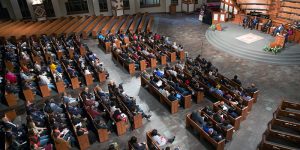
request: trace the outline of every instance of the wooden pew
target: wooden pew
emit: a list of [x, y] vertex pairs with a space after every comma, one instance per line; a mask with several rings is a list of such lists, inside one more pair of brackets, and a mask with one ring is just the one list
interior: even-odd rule
[[[71, 115], [68, 111], [66, 106], [65, 105], [65, 109], [67, 117], [71, 123], [72, 129], [75, 134], [76, 138], [78, 142], [80, 150], [81, 149], [85, 149], [89, 148], [90, 144], [90, 143], [89, 139], [88, 134], [84, 134], [79, 136], [76, 131], [75, 124], [72, 122]], [[82, 117], [84, 117], [83, 115]]]
[[54, 74], [52, 70], [50, 70], [51, 74], [52, 80], [55, 81], [55, 85], [58, 93], [62, 93], [66, 90], [65, 89], [64, 81], [60, 80], [62, 81], [58, 81], [54, 78]]
[[92, 69], [94, 73], [98, 79], [99, 82], [103, 82], [106, 81], [106, 72], [105, 71], [101, 72], [96, 69], [93, 65], [91, 61], [89, 60], [87, 56], [85, 56], [85, 59], [87, 63], [91, 66], [92, 66]]
[[187, 95], [185, 96], [180, 93], [181, 92], [177, 90], [169, 84], [167, 83], [169, 82], [165, 82], [169, 80], [165, 77], [163, 78], [156, 76], [154, 77], [157, 78], [160, 80], [166, 85], [170, 87], [171, 90], [172, 88], [172, 91], [177, 91], [177, 93], [179, 93], [183, 98], [183, 107], [186, 109], [191, 107], [191, 95]]
[[81, 17], [74, 17], [74, 18], [65, 24], [59, 29], [53, 33], [53, 34], [57, 36], [64, 35], [65, 37], [64, 31], [70, 29], [68, 28], [72, 28], [70, 27], [81, 19]]
[[146, 20], [146, 19], [148, 15], [147, 11], [146, 14], [145, 12], [142, 18], [141, 22], [138, 27], [138, 32], [143, 32], [144, 31], [144, 27]]
[[112, 51], [112, 55], [114, 59], [115, 58], [123, 67], [124, 68], [129, 72], [129, 74], [133, 75], [134, 73], [135, 75], [135, 64], [133, 63], [129, 63], [125, 62], [125, 60], [119, 55], [114, 51]]
[[37, 36], [39, 36], [46, 33], [47, 31], [54, 27], [58, 24], [62, 22], [62, 21], [68, 19], [64, 17], [62, 17], [55, 20], [52, 20], [52, 22], [39, 30], [34, 34]]
[[[87, 115], [87, 119], [88, 118], [90, 122], [93, 122], [93, 127], [96, 132], [98, 136], [99, 141], [100, 143], [105, 142], [109, 140], [109, 135], [108, 131], [109, 133], [108, 129], [101, 129], [101, 128], [99, 129], [97, 128], [94, 122], [94, 119], [91, 115], [91, 113], [90, 115], [84, 106], [84, 109], [83, 109]], [[83, 103], [83, 101], [83, 100], [81, 96], [79, 96], [80, 102]], [[85, 104], [81, 104], [83, 105]]]
[[106, 24], [108, 21], [110, 17], [107, 16], [103, 18], [100, 23], [97, 24], [95, 28], [94, 26], [94, 29], [92, 31], [92, 36], [93, 38], [97, 38], [99, 31], [101, 31], [101, 27], [105, 25], [106, 25]]
[[5, 100], [7, 104], [9, 107], [17, 105], [17, 99], [18, 97], [13, 93], [9, 93], [5, 91]]
[[94, 28], [98, 23], [99, 22], [104, 18], [101, 14], [100, 16], [96, 17], [82, 32], [82, 38], [86, 40], [87, 39], [89, 35], [92, 31]]
[[141, 86], [145, 87], [147, 84], [148, 88], [148, 91], [154, 96], [159, 99], [159, 100], [162, 104], [166, 104], [170, 107], [170, 111], [172, 115], [173, 114], [177, 112], [178, 112], [179, 102], [178, 100], [174, 101], [171, 101], [166, 97], [160, 93], [158, 89], [151, 84], [148, 80], [143, 77], [143, 75], [139, 76], [141, 77]]
[[113, 17], [111, 17], [111, 18], [108, 22], [103, 28], [101, 31], [101, 33], [103, 36], [107, 36], [110, 31], [111, 28], [115, 22], [115, 20], [118, 18], [115, 16]]
[[23, 89], [23, 94], [25, 98], [25, 100], [31, 102], [32, 104], [33, 100], [34, 102], [35, 96], [32, 91], [31, 89]]
[[85, 16], [83, 17], [79, 20], [77, 21], [72, 25], [68, 28], [64, 29], [66, 30], [61, 33], [67, 37], [74, 34], [74, 31], [78, 29], [81, 24], [85, 22], [88, 17], [89, 16]]
[[140, 14], [136, 14], [135, 18], [134, 16], [134, 21], [132, 23], [129, 28], [129, 32], [132, 34], [134, 34], [136, 31], [136, 25], [137, 27], [140, 22], [141, 17]]
[[83, 68], [80, 67], [80, 63], [76, 60], [74, 60], [77, 65], [77, 69], [78, 67], [77, 71], [80, 72], [81, 72], [81, 73], [84, 77], [84, 79], [87, 87], [88, 86], [93, 84], [93, 77], [92, 73], [87, 75], [84, 74], [84, 72]]
[[191, 119], [191, 114], [187, 114], [186, 117], [186, 128], [191, 128], [197, 131], [197, 133], [201, 134], [199, 136], [204, 138], [216, 148], [216, 150], [223, 150], [225, 146], [225, 139], [221, 140], [222, 141], [217, 142], [208, 135], [202, 128], [203, 127], [201, 127]]
[[110, 108], [104, 104], [102, 99], [101, 98], [98, 94], [95, 88], [94, 90], [95, 96], [99, 103], [99, 105], [101, 105], [104, 109], [105, 110], [108, 112], [109, 112], [110, 119], [115, 123], [116, 131], [117, 135], [120, 136], [125, 134], [127, 129], [126, 124], [123, 120], [121, 121], [117, 121], [115, 120], [110, 112]]
[[147, 33], [152, 33], [153, 26], [154, 22], [154, 16], [150, 16], [150, 17], [147, 27]]
[[146, 138], [147, 144], [150, 150], [162, 150], [161, 147], [160, 149], [156, 142], [152, 140], [151, 132], [153, 131], [149, 131], [147, 132], [146, 133]]
[[291, 112], [278, 108], [273, 114], [273, 118], [278, 119], [276, 120], [281, 120], [292, 123], [293, 125], [293, 121], [295, 123], [299, 123], [300, 121], [300, 113]]
[[203, 115], [215, 125], [217, 125], [215, 126], [219, 129], [217, 130], [223, 131], [221, 132], [225, 135], [225, 139], [228, 141], [232, 140], [232, 138], [234, 131], [234, 127], [228, 128], [230, 129], [225, 129], [221, 127], [221, 125], [213, 118], [214, 117], [209, 115], [204, 111], [202, 110], [204, 109], [200, 110], [199, 110], [202, 115]]
[[122, 17], [119, 17], [117, 21], [113, 26], [111, 29], [110, 33], [112, 33], [114, 35], [117, 33], [120, 26], [121, 25], [122, 25], [124, 18], [124, 16], [120, 16]]
[[281, 103], [279, 108], [283, 110], [294, 112], [298, 112], [300, 115], [300, 104], [287, 101], [283, 100]]
[[79, 82], [78, 77], [73, 77], [72, 79], [71, 75], [67, 72], [67, 69], [64, 63], [62, 61], [62, 67], [64, 70], [64, 71], [67, 75], [67, 76], [69, 79], [71, 83], [72, 87], [72, 89], [76, 89], [80, 87], [80, 86]]
[[39, 86], [38, 86], [41, 92], [41, 96], [43, 97], [47, 97], [51, 95], [51, 92], [47, 85], [43, 85], [39, 84]]
[[9, 119], [9, 121], [12, 121], [10, 122], [14, 121], [17, 116], [17, 114], [15, 110], [16, 109], [11, 109], [13, 110], [10, 110], [6, 112], [5, 111], [5, 115], [4, 113], [5, 117]]
[[94, 15], [91, 16], [80, 25], [74, 30], [74, 34], [77, 36], [80, 36], [83, 30], [91, 24], [94, 20], [95, 18], [96, 20], [96, 16]]
[[41, 33], [41, 34], [52, 35], [53, 34], [67, 23], [71, 21], [73, 19], [70, 17], [68, 18], [67, 18], [59, 22], [47, 30], [45, 30], [42, 32]]
[[129, 118], [132, 124], [132, 128], [135, 129], [139, 128], [143, 125], [142, 118], [143, 120], [142, 115], [141, 113], [137, 113], [137, 114], [134, 112], [130, 111], [128, 107], [126, 105], [124, 101], [120, 95], [121, 93], [114, 92], [113, 90], [109, 89], [109, 93], [112, 95], [116, 96], [116, 101], [115, 99], [116, 105], [117, 103], [119, 107], [117, 108], [121, 108], [122, 112], [124, 112]]
[[129, 15], [126, 20], [121, 27], [119, 31], [121, 33], [125, 34], [127, 32], [128, 28], [129, 25], [130, 27], [130, 23], [131, 24], [133, 20], [133, 16], [131, 15]]

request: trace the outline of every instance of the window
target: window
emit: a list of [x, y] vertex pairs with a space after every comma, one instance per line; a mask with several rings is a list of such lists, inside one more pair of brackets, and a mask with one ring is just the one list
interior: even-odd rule
[[65, 3], [66, 9], [67, 9], [67, 13], [68, 15], [73, 14], [87, 13], [89, 12], [88, 10], [87, 1], [85, 0], [67, 0], [69, 1]]
[[3, 19], [10, 19], [10, 18], [7, 8], [5, 8], [3, 7], [1, 1], [0, 4], [0, 20]]
[[178, 5], [178, 0], [171, 0], [171, 4], [176, 5]]
[[43, 4], [46, 12], [46, 16], [49, 17], [55, 17], [55, 13], [53, 8], [52, 1], [50, 0], [43, 0]]
[[100, 12], [107, 12], [108, 11], [107, 0], [98, 0], [99, 4]]
[[129, 0], [123, 0], [123, 9], [125, 10], [129, 10], [130, 9], [130, 5]]
[[141, 8], [146, 7], [153, 7], [160, 6], [160, 0], [140, 0], [140, 6]]
[[198, 4], [198, 0], [195, 0], [195, 4]]
[[27, 2], [26, 0], [18, 0], [18, 2], [21, 12], [23, 19], [31, 19], [31, 15], [28, 7]]

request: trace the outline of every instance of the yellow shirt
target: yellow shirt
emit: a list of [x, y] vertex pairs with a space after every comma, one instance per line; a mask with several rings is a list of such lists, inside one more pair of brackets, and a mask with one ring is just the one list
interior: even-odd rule
[[57, 66], [53, 63], [50, 65], [50, 69], [52, 70], [55, 70]]

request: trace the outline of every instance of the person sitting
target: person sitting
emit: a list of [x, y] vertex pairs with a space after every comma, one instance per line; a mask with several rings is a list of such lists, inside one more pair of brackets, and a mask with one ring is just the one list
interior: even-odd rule
[[63, 96], [62, 100], [63, 98], [63, 102], [69, 105], [74, 106], [78, 104], [78, 99], [77, 98], [73, 98], [69, 93], [68, 95], [65, 91], [64, 93]]
[[242, 25], [244, 28], [244, 29], [248, 26], [249, 22], [249, 17], [247, 16], [245, 16], [243, 20]]
[[137, 137], [133, 136], [132, 136], [129, 142], [131, 144], [134, 149], [135, 150], [147, 150], [148, 148], [147, 144], [145, 142], [139, 143], [138, 144]]
[[160, 147], [164, 146], [168, 143], [172, 143], [171, 144], [174, 142], [175, 138], [175, 136], [174, 136], [171, 138], [167, 138], [164, 136], [160, 135], [156, 129], [153, 129], [150, 134], [152, 138], [153, 141], [157, 143], [156, 144]]
[[233, 79], [230, 79], [239, 85], [241, 86], [242, 84], [240, 80], [239, 80], [237, 75], [235, 75]]
[[191, 115], [191, 119], [196, 122], [196, 123], [202, 127], [206, 125], [206, 122], [204, 121], [204, 117], [199, 111], [195, 110], [196, 111], [193, 111]]
[[256, 28], [259, 22], [258, 18], [255, 16], [256, 17], [252, 20], [251, 25], [251, 29], [252, 31], [254, 27], [256, 30]]
[[280, 24], [273, 32], [273, 36], [275, 36], [282, 32], [284, 29], [284, 28], [283, 24]]
[[212, 124], [211, 122], [207, 122], [207, 123], [204, 127], [203, 125], [203, 130], [211, 137], [217, 142], [221, 141], [224, 137], [220, 134], [214, 129]]
[[245, 92], [253, 93], [257, 91], [258, 91], [258, 90], [255, 85], [256, 84], [252, 83], [251, 86], [245, 89], [247, 91]]
[[270, 28], [271, 28], [272, 24], [272, 20], [270, 19], [264, 24], [263, 24], [262, 28], [262, 32], [268, 33]]
[[87, 129], [85, 128], [80, 127], [82, 126], [77, 126], [76, 128], [76, 132], [77, 136], [82, 136], [80, 135], [88, 134], [89, 133]]

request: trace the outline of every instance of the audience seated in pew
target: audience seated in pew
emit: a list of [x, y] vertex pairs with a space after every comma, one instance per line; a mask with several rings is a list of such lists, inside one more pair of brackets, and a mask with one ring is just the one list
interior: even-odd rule
[[155, 129], [153, 129], [150, 134], [151, 134], [152, 139], [159, 147], [163, 147], [164, 146], [168, 143], [172, 143], [171, 144], [174, 142], [175, 138], [175, 136], [171, 137], [173, 138], [168, 138], [158, 133], [159, 132]]
[[145, 142], [141, 142], [139, 143], [137, 138], [138, 137], [132, 136], [129, 141], [129, 143], [132, 147], [134, 150], [148, 150], [148, 147], [146, 143]]

